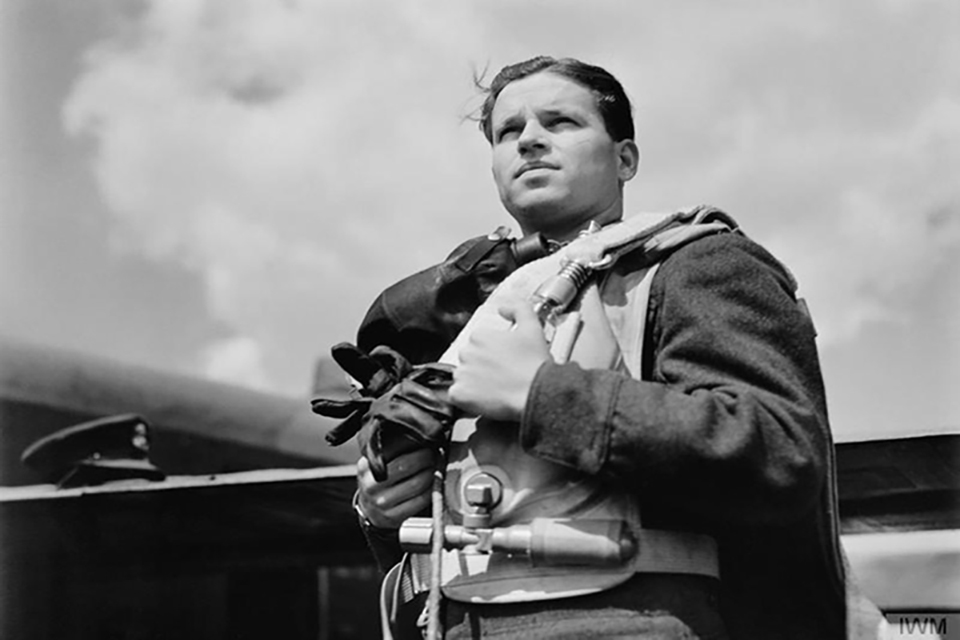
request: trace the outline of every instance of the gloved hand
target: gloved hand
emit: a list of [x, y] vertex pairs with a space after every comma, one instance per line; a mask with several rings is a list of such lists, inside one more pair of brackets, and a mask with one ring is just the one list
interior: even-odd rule
[[412, 372], [386, 393], [372, 402], [366, 415], [360, 435], [360, 445], [370, 465], [374, 477], [379, 483], [387, 479], [387, 463], [404, 453], [424, 448], [439, 449], [446, 444], [450, 430], [460, 412], [448, 402], [447, 392], [453, 380], [453, 367], [445, 364], [426, 364], [414, 367]]
[[373, 399], [381, 396], [395, 385], [411, 371], [411, 365], [404, 357], [391, 348], [384, 346], [377, 346], [368, 353], [349, 343], [339, 343], [331, 348], [332, 357], [342, 369], [362, 386], [349, 400], [339, 400], [324, 398], [313, 399], [311, 404], [314, 412], [327, 417], [345, 419], [326, 435], [326, 439], [332, 446], [337, 446], [347, 441], [359, 432]]
[[349, 343], [339, 343], [330, 350], [334, 360], [362, 386], [349, 401], [318, 398], [312, 401], [313, 411], [319, 415], [345, 419], [325, 436], [332, 446], [343, 444], [359, 432], [360, 447], [369, 463], [374, 477], [381, 482], [387, 478], [386, 464], [403, 453], [422, 448], [439, 448], [446, 440], [447, 434], [458, 413], [447, 401], [447, 390], [452, 383], [453, 366], [438, 364], [428, 364], [412, 367], [404, 357], [389, 347], [377, 346], [368, 353]]

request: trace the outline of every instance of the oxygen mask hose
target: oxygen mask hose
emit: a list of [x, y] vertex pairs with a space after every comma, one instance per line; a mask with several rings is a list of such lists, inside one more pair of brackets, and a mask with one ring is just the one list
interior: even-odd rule
[[[593, 271], [599, 266], [607, 266], [603, 260], [598, 262], [588, 257], [595, 252], [588, 250], [567, 255], [558, 273], [541, 284], [531, 296], [534, 311], [543, 326], [552, 324], [555, 319], [568, 308], [580, 292]], [[599, 232], [602, 227], [595, 221], [591, 221], [588, 227], [578, 234], [578, 239], [588, 238]]]
[[431, 524], [432, 534], [430, 556], [430, 586], [427, 603], [428, 616], [426, 640], [440, 640], [441, 577], [442, 557], [444, 542], [444, 489], [446, 461], [446, 446], [440, 450], [440, 455], [434, 471], [431, 493]]
[[571, 261], [564, 264], [559, 273], [545, 281], [532, 295], [533, 309], [542, 325], [550, 323], [570, 305], [576, 297], [588, 278], [591, 271], [589, 267], [577, 261]]

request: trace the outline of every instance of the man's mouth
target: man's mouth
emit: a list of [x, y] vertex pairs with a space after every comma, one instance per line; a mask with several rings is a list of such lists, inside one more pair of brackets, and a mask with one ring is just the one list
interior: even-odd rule
[[557, 166], [543, 161], [534, 161], [532, 162], [526, 163], [519, 168], [515, 174], [515, 178], [520, 176], [529, 171], [537, 169], [557, 169]]

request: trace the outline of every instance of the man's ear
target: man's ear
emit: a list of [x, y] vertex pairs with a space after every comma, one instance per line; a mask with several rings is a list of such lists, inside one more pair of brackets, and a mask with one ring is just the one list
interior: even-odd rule
[[621, 181], [625, 183], [633, 178], [638, 171], [641, 161], [641, 151], [635, 141], [631, 139], [625, 139], [615, 143], [619, 164], [618, 171], [618, 175]]

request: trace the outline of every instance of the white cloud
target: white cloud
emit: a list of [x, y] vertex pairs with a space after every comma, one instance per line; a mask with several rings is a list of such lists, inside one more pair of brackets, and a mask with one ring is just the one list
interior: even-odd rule
[[829, 207], [813, 212], [771, 235], [768, 245], [794, 269], [816, 313], [823, 344], [830, 344], [854, 337], [866, 323], [882, 321], [906, 322], [911, 320], [911, 290], [941, 269], [957, 267], [948, 263], [960, 245], [960, 186], [955, 177], [960, 174], [960, 100], [939, 99], [920, 112], [910, 128], [869, 139], [853, 134], [836, 142], [857, 149], [856, 153], [846, 152], [844, 164], [824, 158], [827, 167], [843, 167], [843, 186], [834, 196]]
[[[116, 248], [183, 263], [204, 274], [210, 309], [237, 337], [208, 351], [208, 362], [232, 362], [243, 378], [297, 392], [306, 387], [312, 359], [335, 341], [349, 339], [368, 302], [384, 285], [437, 259], [465, 237], [488, 231], [504, 220], [489, 177], [485, 144], [472, 125], [459, 120], [471, 99], [470, 66], [499, 65], [539, 53], [581, 56], [618, 72], [639, 107], [639, 126], [645, 154], [643, 175], [629, 191], [628, 206], [649, 209], [707, 200], [730, 210], [751, 235], [766, 243], [795, 270], [811, 302], [825, 341], [849, 339], [867, 322], [905, 316], [900, 293], [942, 266], [939, 256], [956, 242], [960, 137], [955, 86], [935, 83], [957, 71], [939, 15], [921, 10], [891, 17], [869, 3], [814, 3], [775, 9], [751, 2], [718, 9], [711, 3], [595, 3], [303, 2], [216, 0], [187, 3], [153, 0], [117, 34], [93, 47], [63, 111], [67, 130], [96, 139], [95, 167], [101, 192], [114, 215]], [[892, 33], [923, 34], [922, 40], [886, 38]]]
[[[264, 360], [276, 387], [305, 386], [309, 360], [336, 340], [349, 339], [369, 300], [391, 280], [424, 265], [468, 235], [484, 232], [495, 223], [472, 220], [467, 208], [452, 216], [450, 203], [479, 200], [486, 186], [459, 170], [484, 161], [482, 152], [456, 166], [448, 159], [465, 155], [462, 137], [478, 135], [461, 125], [457, 106], [467, 92], [448, 79], [453, 73], [466, 83], [466, 67], [443, 52], [471, 41], [458, 33], [468, 15], [441, 5], [397, 5], [385, 2], [374, 12], [355, 9], [348, 3], [210, 2], [193, 3], [152, 2], [121, 34], [94, 47], [63, 111], [68, 132], [90, 135], [98, 142], [95, 168], [101, 192], [115, 216], [114, 248], [183, 263], [204, 274], [211, 313], [241, 335], [255, 335], [263, 348], [295, 354], [287, 362]], [[323, 333], [322, 348], [309, 342]]]
[[203, 351], [201, 358], [201, 369], [203, 374], [211, 380], [267, 391], [271, 388], [264, 365], [264, 360], [261, 346], [253, 339], [247, 336], [236, 336], [236, 337], [216, 342]]

